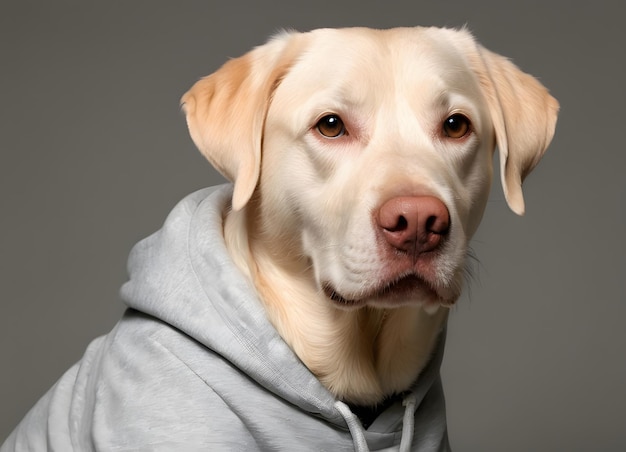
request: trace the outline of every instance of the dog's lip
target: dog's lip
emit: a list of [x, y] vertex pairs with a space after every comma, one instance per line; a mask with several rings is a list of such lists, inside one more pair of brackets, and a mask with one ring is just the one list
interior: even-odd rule
[[358, 294], [341, 294], [329, 281], [322, 284], [323, 291], [328, 298], [340, 306], [349, 307], [355, 307], [370, 303], [385, 304], [409, 303], [413, 301], [420, 301], [432, 304], [433, 303], [445, 305], [451, 304], [433, 285], [420, 275], [415, 273], [402, 275], [390, 281], [386, 281], [374, 288]]

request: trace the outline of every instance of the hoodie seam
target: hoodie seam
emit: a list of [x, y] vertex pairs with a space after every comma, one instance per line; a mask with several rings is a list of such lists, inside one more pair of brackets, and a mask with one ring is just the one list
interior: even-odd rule
[[[218, 397], [229, 410], [232, 413], [238, 418], [251, 439], [255, 437], [248, 423], [238, 412], [232, 405], [228, 403], [224, 397], [216, 391], [214, 389], [205, 378], [204, 378], [197, 372], [186, 362], [156, 337], [156, 334], [152, 334], [153, 343], [161, 348], [161, 349], [174, 358], [186, 368], [211, 391], [211, 393]], [[193, 338], [188, 338], [191, 340], [197, 343]]]

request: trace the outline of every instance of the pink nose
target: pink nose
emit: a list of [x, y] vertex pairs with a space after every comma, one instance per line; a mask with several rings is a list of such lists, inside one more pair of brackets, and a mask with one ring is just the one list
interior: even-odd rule
[[441, 200], [431, 196], [418, 196], [414, 197], [396, 197], [385, 202], [378, 211], [377, 222], [386, 241], [395, 248], [401, 251], [411, 252], [415, 256], [436, 249], [448, 233], [450, 225], [450, 219], [448, 210]]

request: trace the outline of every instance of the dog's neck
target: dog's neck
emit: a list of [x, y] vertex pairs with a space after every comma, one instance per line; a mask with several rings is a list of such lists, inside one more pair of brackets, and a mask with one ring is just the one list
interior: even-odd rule
[[272, 243], [256, 235], [257, 228], [251, 226], [252, 215], [247, 215], [245, 210], [227, 214], [224, 231], [227, 247], [235, 263], [253, 282], [266, 308], [269, 320], [301, 360], [337, 398], [358, 405], [375, 405], [381, 403], [385, 398], [408, 389], [427, 363], [447, 316], [448, 309], [442, 308], [433, 313], [428, 313], [419, 306], [405, 306], [393, 309], [382, 309], [366, 307], [354, 310], [343, 310], [335, 306], [316, 285], [310, 263], [306, 257], [275, 252], [281, 245]]

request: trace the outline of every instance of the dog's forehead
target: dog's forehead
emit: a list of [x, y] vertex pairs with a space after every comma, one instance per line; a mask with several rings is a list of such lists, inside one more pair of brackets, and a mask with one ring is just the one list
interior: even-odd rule
[[467, 53], [475, 50], [474, 41], [470, 34], [462, 30], [414, 27], [379, 30], [360, 28], [315, 30], [309, 34], [306, 46], [283, 81], [287, 86], [292, 95], [299, 93], [304, 97], [314, 92], [325, 92], [353, 103], [377, 103], [393, 91], [410, 95], [415, 91], [431, 93], [433, 97], [439, 96], [442, 91], [470, 93], [476, 91], [475, 77], [468, 64]]

